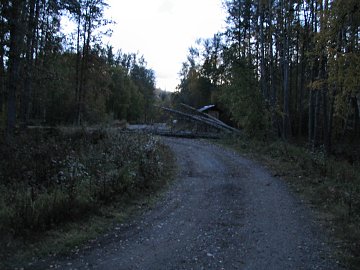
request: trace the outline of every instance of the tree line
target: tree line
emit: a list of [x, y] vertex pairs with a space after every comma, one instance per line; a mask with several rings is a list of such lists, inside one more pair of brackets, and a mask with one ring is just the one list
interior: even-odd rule
[[[113, 52], [113, 47], [102, 44], [102, 37], [109, 35], [112, 22], [104, 17], [104, 11], [108, 6], [104, 0], [0, 0], [0, 29], [0, 122], [10, 136], [16, 127], [39, 123], [48, 125], [97, 123], [109, 119], [125, 119], [129, 121], [147, 121], [153, 112], [150, 105], [153, 101], [155, 88], [155, 75], [153, 70], [149, 69], [143, 57], [132, 53]], [[66, 21], [75, 29], [69, 34], [64, 26]]]
[[201, 40], [189, 50], [188, 59], [184, 63], [180, 73], [181, 81], [178, 87], [178, 92], [174, 94], [174, 102], [180, 101], [195, 106], [202, 106], [211, 102], [216, 104], [230, 115], [233, 122], [242, 127], [251, 135], [278, 136], [285, 139], [306, 138], [310, 147], [314, 149], [321, 146], [330, 152], [334, 142], [346, 139], [358, 140], [360, 133], [360, 77], [359, 73], [360, 59], [359, 43], [360, 25], [360, 3], [356, 0], [227, 0], [223, 3], [227, 11], [226, 30], [216, 34], [211, 39]]

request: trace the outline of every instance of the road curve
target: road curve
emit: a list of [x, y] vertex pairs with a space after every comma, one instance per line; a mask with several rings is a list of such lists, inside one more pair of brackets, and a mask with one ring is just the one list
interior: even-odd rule
[[321, 229], [312, 221], [310, 211], [294, 196], [280, 179], [272, 177], [268, 171], [256, 163], [242, 157], [235, 153], [204, 141], [173, 138], [163, 138], [164, 142], [169, 145], [175, 154], [179, 168], [177, 178], [170, 187], [163, 199], [143, 215], [128, 223], [117, 226], [101, 245], [81, 252], [68, 258], [47, 263], [43, 268], [74, 269], [198, 269], [264, 269], [268, 270], [297, 269], [339, 269], [331, 255], [331, 251], [325, 242]]

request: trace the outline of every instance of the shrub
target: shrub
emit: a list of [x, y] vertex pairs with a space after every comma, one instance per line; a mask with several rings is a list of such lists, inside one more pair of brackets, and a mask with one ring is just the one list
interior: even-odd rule
[[17, 137], [12, 144], [2, 143], [0, 157], [4, 162], [0, 166], [0, 233], [15, 236], [25, 236], [29, 233], [45, 231], [61, 223], [86, 217], [92, 213], [96, 213], [101, 205], [111, 202], [123, 196], [131, 196], [138, 192], [149, 191], [161, 184], [160, 179], [164, 172], [164, 149], [155, 138], [147, 135], [118, 133], [101, 130], [85, 131], [87, 130], [63, 131], [53, 130], [35, 130], [26, 135]]

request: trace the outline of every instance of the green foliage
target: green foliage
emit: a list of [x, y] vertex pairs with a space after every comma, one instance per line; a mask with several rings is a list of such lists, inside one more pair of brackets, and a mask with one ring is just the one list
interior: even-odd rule
[[243, 67], [234, 69], [234, 77], [229, 85], [223, 86], [220, 91], [220, 99], [224, 105], [225, 104], [231, 115], [233, 121], [243, 128], [244, 128], [248, 135], [252, 137], [261, 137], [267, 134], [267, 116], [263, 99], [260, 92], [258, 91], [257, 82], [250, 68]]
[[108, 99], [107, 104], [107, 108], [108, 112], [112, 112], [115, 119], [128, 119], [128, 112], [132, 106], [131, 101], [132, 92], [136, 92], [136, 88], [132, 82], [128, 77], [125, 69], [121, 67], [112, 67], [111, 72], [112, 82], [110, 85], [111, 94], [111, 98]]
[[[139, 106], [143, 105], [143, 121], [147, 122], [153, 118], [153, 106], [154, 102], [155, 82], [155, 75], [153, 70], [146, 68], [146, 64], [144, 59], [140, 57], [139, 63], [134, 65], [130, 72], [130, 77], [138, 89], [138, 94], [134, 95], [133, 104], [135, 106]], [[132, 115], [136, 115], [136, 111], [135, 113]]]
[[[19, 124], [23, 126], [43, 124], [54, 126], [61, 124], [96, 124], [115, 119], [140, 122], [153, 118], [152, 106], [154, 101], [155, 79], [154, 71], [146, 67], [145, 59], [135, 54], [112, 53], [113, 48], [102, 44], [102, 37], [109, 34], [109, 29], [104, 29], [112, 23], [104, 17], [104, 11], [108, 6], [103, 0], [91, 1], [65, 1], [35, 0], [18, 2], [12, 1], [1, 3], [0, 58], [0, 78], [2, 87], [0, 95], [0, 108], [6, 108], [2, 104], [7, 104], [11, 113], [4, 114], [5, 121], [0, 121], [2, 128], [8, 123], [9, 133], [13, 133], [15, 126]], [[62, 25], [64, 15], [74, 22], [74, 33], [62, 33]]]
[[204, 77], [195, 69], [191, 68], [185, 78], [183, 78], [180, 85], [179, 84], [180, 93], [179, 97], [182, 102], [191, 106], [198, 108], [202, 106], [210, 104], [211, 98], [211, 90], [212, 86], [209, 80]]
[[61, 223], [81, 219], [97, 212], [100, 206], [117, 200], [125, 196], [131, 196], [136, 193], [152, 190], [159, 187], [163, 184], [162, 177], [165, 173], [164, 149], [155, 138], [137, 134], [127, 135], [98, 130], [92, 131], [78, 131], [65, 133], [52, 130], [52, 134], [40, 130], [26, 136], [17, 138], [17, 144], [2, 144], [1, 158], [7, 161], [0, 165], [0, 234], [14, 237], [19, 236], [25, 236], [34, 232], [42, 232], [54, 227]]
[[155, 81], [154, 72], [146, 67], [146, 63], [143, 58], [133, 54], [128, 55], [118, 52], [116, 59], [110, 60], [111, 66], [110, 72], [111, 76], [109, 88], [111, 93], [107, 98], [106, 107], [106, 111], [115, 119], [121, 120], [124, 119], [130, 122], [142, 122], [150, 120], [154, 117], [153, 105], [155, 101]]
[[39, 119], [43, 122], [45, 122], [50, 125], [72, 123], [74, 117], [75, 101], [75, 87], [74, 80], [76, 55], [72, 53], [66, 53], [47, 56], [46, 64], [41, 71], [38, 78], [37, 77], [33, 83], [35, 88], [36, 88], [34, 100], [33, 110], [31, 114], [31, 119]]
[[[201, 49], [192, 47], [189, 49], [189, 53], [187, 61], [183, 63], [180, 73], [180, 83], [178, 86], [178, 92], [175, 93], [173, 97], [173, 103], [177, 104], [180, 103], [184, 103], [196, 108], [208, 105], [213, 101], [212, 96], [215, 88], [216, 78], [218, 74], [215, 57], [211, 51], [211, 46], [206, 42], [208, 45], [206, 57], [212, 58], [207, 60], [209, 61], [204, 60], [205, 55], [200, 56], [199, 50]], [[201, 40], [199, 40], [198, 45], [201, 45]], [[203, 59], [205, 63], [202, 62]]]
[[[93, 50], [89, 59], [92, 67], [88, 72], [89, 77], [84, 85], [86, 94], [83, 106], [83, 122], [91, 124], [101, 123], [110, 118], [121, 120], [126, 120], [132, 122], [139, 122], [144, 121], [146, 112], [152, 118], [151, 108], [154, 101], [154, 78], [150, 70], [146, 68], [145, 63], [141, 64], [134, 60], [133, 66], [128, 70], [119, 62], [113, 63], [111, 66], [101, 50]], [[76, 82], [75, 78], [76, 70], [76, 54], [71, 52], [65, 52], [52, 55], [47, 57], [45, 70], [36, 79], [32, 85], [37, 89], [34, 92], [34, 101], [31, 116], [32, 122], [40, 122], [48, 125], [73, 124], [77, 105], [75, 96]], [[135, 79], [135, 75], [130, 75], [131, 69], [137, 69], [140, 74]], [[119, 61], [127, 56], [118, 54]]]
[[[326, 151], [330, 153], [333, 145], [346, 138], [358, 140], [360, 132], [360, 103], [358, 67], [360, 63], [359, 38], [360, 17], [358, 1], [354, 0], [308, 1], [269, 1], [227, 0], [223, 2], [227, 12], [226, 27], [224, 32], [216, 34], [213, 39], [200, 40], [195, 47], [190, 48], [188, 57], [180, 72], [181, 80], [178, 93], [174, 94], [173, 103], [183, 102], [195, 106], [213, 103], [222, 108], [226, 116], [230, 115], [234, 122], [245, 129], [250, 135], [259, 134], [276, 135], [289, 140], [295, 137], [304, 139], [305, 133], [312, 148], [316, 148], [324, 144]], [[202, 95], [205, 88], [207, 95]]]

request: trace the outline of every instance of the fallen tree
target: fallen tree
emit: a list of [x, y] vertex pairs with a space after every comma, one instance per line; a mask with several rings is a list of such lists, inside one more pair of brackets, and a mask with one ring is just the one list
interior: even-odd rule
[[236, 133], [238, 133], [241, 131], [228, 125], [223, 122], [217, 118], [212, 116], [212, 115], [202, 112], [201, 111], [194, 108], [186, 104], [182, 103], [181, 104], [182, 106], [186, 108], [199, 115], [200, 116], [210, 119], [214, 121], [218, 124], [226, 129], [227, 129]]
[[159, 107], [163, 110], [169, 113], [176, 115], [181, 118], [186, 120], [203, 124], [224, 132], [226, 133], [230, 133], [241, 134], [240, 130], [234, 128], [229, 126], [218, 119], [204, 113], [200, 112], [192, 107], [185, 104], [181, 104], [185, 107], [195, 112], [196, 110], [196, 114], [191, 114], [183, 112], [177, 110], [164, 107]]

